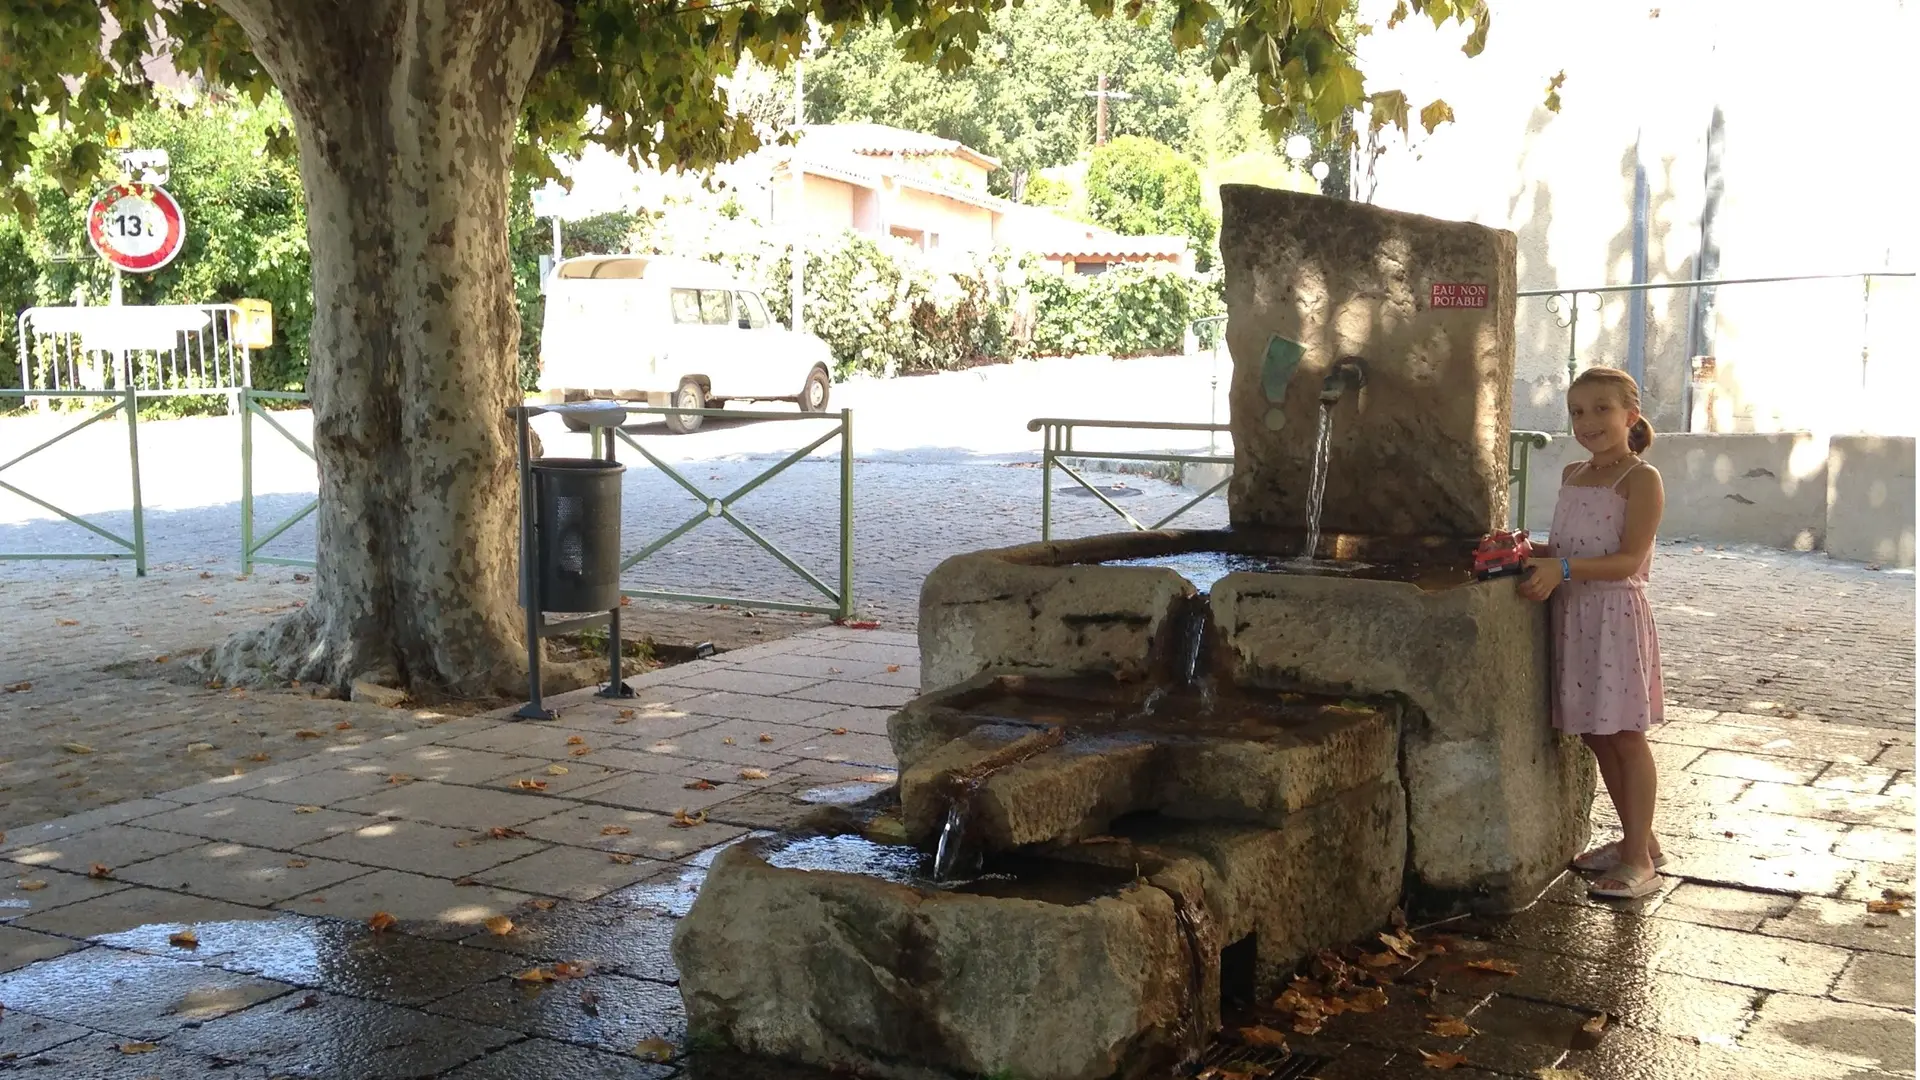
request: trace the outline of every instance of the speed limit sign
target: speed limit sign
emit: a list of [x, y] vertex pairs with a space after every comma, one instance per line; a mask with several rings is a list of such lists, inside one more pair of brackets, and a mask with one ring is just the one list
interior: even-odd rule
[[93, 247], [109, 263], [125, 271], [152, 272], [166, 265], [178, 255], [184, 245], [185, 223], [179, 205], [169, 193], [157, 185], [121, 184], [107, 190], [94, 200], [89, 210], [88, 235]]

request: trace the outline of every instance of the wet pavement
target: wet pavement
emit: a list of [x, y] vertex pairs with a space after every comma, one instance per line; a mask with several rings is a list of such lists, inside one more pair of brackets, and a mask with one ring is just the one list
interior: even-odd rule
[[[894, 780], [884, 720], [918, 685], [914, 639], [902, 634], [827, 628], [644, 676], [627, 703], [567, 695], [559, 723], [528, 726], [493, 716], [460, 718], [45, 824], [11, 829], [0, 840], [0, 1073], [49, 1078], [337, 1078], [798, 1080], [823, 1073], [731, 1058], [686, 1027], [669, 940], [721, 846], [788, 824], [815, 807], [861, 800]], [[1914, 740], [1911, 722], [1863, 725], [1683, 707], [1654, 737], [1665, 784], [1658, 824], [1672, 858], [1661, 892], [1632, 904], [1591, 901], [1571, 874], [1521, 914], [1413, 927], [1413, 958], [1378, 963], [1379, 942], [1361, 943], [1301, 984], [1319, 1020], [1265, 1006], [1225, 1033], [1208, 1058], [1219, 1076], [1415, 1077], [1432, 1075], [1657, 1080], [1913, 1076], [1914, 1064]], [[1247, 1038], [1256, 1025], [1285, 1037], [1293, 1057]], [[1601, 799], [1595, 829], [1614, 825]]]

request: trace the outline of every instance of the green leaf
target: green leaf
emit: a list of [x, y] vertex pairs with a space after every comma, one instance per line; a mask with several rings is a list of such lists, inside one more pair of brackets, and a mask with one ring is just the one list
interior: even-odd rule
[[1408, 18], [1409, 14], [1406, 0], [1398, 0], [1387, 21], [1387, 27], [1391, 30]]
[[1370, 130], [1376, 132], [1389, 123], [1393, 124], [1404, 135], [1409, 134], [1409, 104], [1403, 91], [1391, 90], [1373, 94], [1368, 99], [1371, 114]]
[[1463, 53], [1469, 57], [1476, 57], [1484, 50], [1490, 25], [1490, 12], [1483, 0], [1476, 0], [1472, 12], [1472, 16], [1474, 27], [1467, 40], [1462, 47]]
[[1454, 120], [1454, 111], [1444, 100], [1437, 99], [1420, 110], [1420, 122], [1427, 133], [1432, 134], [1440, 125]]

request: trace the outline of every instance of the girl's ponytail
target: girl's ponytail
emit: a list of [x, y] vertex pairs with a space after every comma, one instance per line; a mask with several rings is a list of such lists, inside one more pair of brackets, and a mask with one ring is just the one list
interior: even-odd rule
[[1643, 453], [1654, 441], [1655, 435], [1649, 421], [1642, 415], [1630, 426], [1628, 434], [1628, 447], [1635, 454]]

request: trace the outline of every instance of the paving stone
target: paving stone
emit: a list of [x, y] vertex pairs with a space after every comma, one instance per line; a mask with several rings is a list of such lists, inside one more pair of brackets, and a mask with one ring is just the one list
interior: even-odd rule
[[1654, 917], [1742, 931], [1756, 931], [1767, 919], [1785, 916], [1796, 904], [1796, 898], [1788, 895], [1687, 882], [1671, 892], [1662, 904], [1651, 913]]
[[889, 686], [868, 681], [858, 682], [835, 679], [788, 692], [787, 698], [823, 702], [852, 707], [898, 708], [919, 695], [916, 688], [905, 686]]
[[613, 1054], [546, 1039], [535, 1038], [512, 1044], [447, 1074], [446, 1080], [551, 1080], [562, 1077], [568, 1080], [662, 1080], [675, 1074], [675, 1066], [639, 1060], [631, 1054]]
[[117, 870], [115, 875], [127, 881], [240, 904], [267, 906], [300, 894], [313, 892], [366, 872], [365, 867], [309, 856], [289, 857], [286, 853], [225, 842], [217, 842], [173, 853]]
[[897, 769], [897, 760], [888, 739], [883, 736], [855, 733], [842, 736], [828, 735], [790, 746], [786, 750], [808, 760], [860, 766], [864, 768]]
[[418, 780], [426, 780], [449, 784], [479, 784], [504, 776], [533, 772], [548, 764], [547, 759], [524, 755], [512, 755], [448, 745], [424, 745], [407, 748], [395, 754], [380, 756], [380, 766], [392, 772], [411, 776]]
[[393, 870], [377, 870], [323, 891], [294, 898], [279, 905], [284, 911], [363, 923], [377, 912], [386, 912], [400, 921], [402, 931], [425, 937], [450, 939], [467, 936], [494, 915], [508, 914], [531, 897], [519, 892], [482, 885], [462, 886], [446, 880]]
[[479, 872], [474, 878], [488, 884], [542, 895], [580, 900], [589, 900], [635, 883], [654, 874], [658, 863], [643, 857], [556, 845], [532, 855]]
[[794, 653], [828, 658], [871, 662], [883, 664], [916, 665], [920, 662], [917, 645], [893, 644], [883, 642], [831, 641], [823, 640], [818, 643], [806, 642], [796, 647]]
[[670, 952], [675, 919], [624, 904], [561, 902], [549, 910], [528, 910], [513, 916], [514, 929], [504, 936], [485, 931], [463, 940], [463, 944], [474, 948], [501, 951], [528, 959], [592, 964], [596, 970], [607, 970], [662, 982], [677, 982], [679, 975]]
[[678, 668], [666, 681], [674, 685], [713, 691], [723, 691], [770, 696], [784, 695], [824, 682], [822, 677], [786, 674], [731, 665], [713, 665], [699, 669], [692, 665], [681, 665], [689, 670], [682, 674]]
[[64, 955], [0, 977], [0, 1001], [34, 1015], [57, 1019], [137, 1040], [154, 1041], [175, 1033], [184, 1023], [212, 1020], [290, 991], [286, 984], [253, 978], [169, 958], [95, 947]]
[[702, 761], [725, 762], [772, 771], [792, 764], [800, 755], [781, 748], [824, 735], [824, 729], [768, 722], [728, 719], [698, 730], [666, 738], [638, 739], [620, 744], [622, 748], [652, 755]]
[[1649, 749], [1655, 763], [1657, 775], [1667, 778], [1687, 770], [1688, 766], [1706, 754], [1713, 752], [1702, 748], [1678, 743], [1661, 742], [1649, 740]]
[[9, 925], [0, 924], [0, 972], [5, 972], [57, 956], [79, 947], [77, 943], [66, 939], [19, 928]]
[[[669, 737], [710, 725], [723, 717], [710, 712], [689, 711], [684, 699], [670, 703], [624, 703], [617, 705], [596, 702], [563, 710], [558, 720], [551, 727], [566, 736], [594, 732], [628, 738], [645, 737], [652, 738]], [[689, 698], [704, 697], [708, 693], [695, 688], [670, 688]], [[550, 754], [543, 741], [528, 747], [524, 752]]]
[[1808, 787], [1761, 783], [1756, 783], [1736, 801], [1739, 808], [1805, 817], [1815, 817], [1861, 825], [1878, 825], [1897, 829], [1911, 825], [1915, 818], [1914, 800], [1875, 795], [1866, 795]]
[[294, 805], [325, 806], [347, 799], [384, 790], [392, 772], [370, 763], [344, 764], [338, 767], [301, 775], [279, 783], [264, 785], [247, 790], [247, 797]]
[[1519, 969], [1518, 975], [1508, 977], [1475, 971], [1464, 966], [1477, 955], [1465, 952], [1427, 963], [1440, 988], [1467, 994], [1497, 993], [1563, 1005], [1589, 1012], [1607, 1012], [1634, 1026], [1682, 1037], [1718, 1037], [1730, 1039], [1743, 1030], [1751, 1017], [1756, 991], [1673, 973], [1652, 979], [1644, 969], [1503, 944], [1481, 955], [1506, 959]]
[[1478, 1032], [1459, 1048], [1469, 1065], [1508, 1075], [1535, 1076], [1540, 1070], [1555, 1067], [1573, 1046], [1592, 1040], [1582, 1029], [1594, 1014], [1561, 1006], [1494, 994], [1463, 1018]]
[[325, 809], [302, 813], [296, 805], [243, 796], [226, 797], [182, 808], [142, 820], [144, 824], [192, 837], [228, 841], [286, 851], [317, 842], [327, 837], [372, 824], [377, 820], [364, 815]]
[[1844, 967], [1848, 956], [1845, 951], [1819, 944], [1727, 930], [1721, 928], [1654, 920], [1648, 929], [1658, 951], [1651, 965], [1658, 970], [1759, 989], [1816, 995], [1825, 994]]
[[1858, 864], [1857, 871], [1838, 894], [1843, 899], [1863, 902], [1900, 897], [1911, 897], [1916, 894], [1915, 867], [1913, 863], [1896, 864], [1874, 863]]
[[44, 1051], [94, 1034], [90, 1029], [48, 1018], [34, 1016], [13, 1007], [0, 1025], [0, 1062], [14, 1061], [21, 1069], [34, 1063], [26, 1060]]
[[160, 797], [168, 802], [189, 805], [256, 791], [289, 782], [305, 775], [351, 764], [354, 760], [346, 755], [347, 748], [336, 747], [329, 751], [318, 751], [290, 761], [247, 767], [238, 767], [229, 774], [211, 778], [196, 784], [163, 792]]
[[286, 1010], [304, 1002], [304, 996], [292, 1002], [271, 1002], [183, 1033], [169, 1042], [170, 1047], [261, 1067], [274, 1075], [294, 1075], [322, 1080], [400, 1080], [433, 1075], [470, 1061], [515, 1039], [512, 1032], [346, 996], [318, 993], [316, 1004], [290, 1016]]
[[338, 809], [358, 814], [414, 820], [447, 827], [483, 831], [495, 827], [511, 827], [552, 813], [569, 805], [568, 801], [551, 797], [421, 781], [389, 786], [388, 790], [342, 802]]
[[163, 799], [148, 798], [132, 800], [50, 821], [29, 825], [6, 828], [0, 835], [0, 856], [11, 857], [8, 853], [57, 841], [104, 826], [120, 824], [174, 808], [175, 804]]
[[887, 722], [895, 710], [876, 708], [863, 708], [854, 707], [834, 711], [821, 716], [810, 722], [816, 727], [830, 731], [844, 727], [850, 732], [887, 737]]
[[1732, 751], [1754, 755], [1776, 755], [1834, 761], [1865, 766], [1882, 754], [1886, 747], [1874, 733], [1825, 735], [1795, 732], [1776, 727], [1759, 727], [1735, 724], [1717, 719], [1710, 723], [1668, 723], [1650, 733], [1648, 738], [1653, 741]]
[[722, 663], [744, 667], [757, 671], [806, 678], [814, 682], [830, 679], [859, 680], [884, 674], [889, 665], [878, 662], [838, 659], [812, 656], [794, 652], [780, 654], [745, 660], [736, 659], [733, 653], [723, 654], [719, 657]]
[[1766, 920], [1758, 929], [1764, 934], [1851, 949], [1865, 949], [1913, 957], [1915, 950], [1914, 918], [1911, 913], [1881, 915], [1868, 911], [1864, 901], [1812, 896], [1801, 898], [1786, 915]]
[[99, 938], [143, 926], [166, 927], [168, 932], [183, 929], [203, 919], [237, 921], [266, 918], [272, 914], [261, 909], [168, 891], [135, 886], [123, 888], [103, 896], [55, 907], [15, 921], [12, 926], [79, 939]]
[[1644, 966], [1654, 958], [1658, 944], [1643, 915], [1608, 906], [1539, 903], [1509, 917], [1478, 917], [1452, 922], [1439, 929], [1486, 941], [1493, 950], [1512, 944], [1595, 960], [1615, 960], [1623, 965]]
[[719, 783], [711, 790], [688, 789], [686, 785], [704, 778], [689, 772], [683, 775], [663, 774], [633, 774], [576, 791], [575, 797], [586, 802], [606, 804], [618, 807], [669, 814], [681, 809], [693, 813], [740, 794], [742, 789], [730, 783]]
[[1915, 966], [1913, 958], [1870, 952], [1860, 952], [1852, 956], [1831, 996], [1842, 1001], [1913, 1011], [1915, 1006]]
[[485, 830], [447, 828], [413, 821], [377, 819], [372, 823], [299, 849], [302, 855], [373, 867], [396, 869], [435, 877], [460, 878], [543, 849], [544, 845], [535, 840], [511, 837], [494, 840]]
[[1826, 768], [1827, 761], [1811, 758], [1754, 755], [1722, 750], [1709, 750], [1687, 766], [1687, 770], [1697, 773], [1787, 784], [1805, 784], [1810, 782]]
[[760, 836], [772, 835], [768, 831], [756, 830], [732, 841], [712, 847], [691, 858], [661, 869], [652, 877], [601, 898], [599, 903], [610, 906], [635, 908], [677, 918], [684, 916], [690, 908], [715, 857], [734, 843]]
[[1873, 759], [1873, 765], [1910, 773], [1915, 770], [1915, 747], [1910, 743], [1892, 743], [1885, 746], [1881, 753]]
[[1594, 908], [1643, 916], [1652, 914], [1664, 903], [1667, 895], [1685, 884], [1685, 880], [1670, 873], [1663, 873], [1655, 891], [1637, 899], [1629, 900], [1593, 897], [1589, 891], [1593, 876], [1571, 871], [1562, 874], [1541, 893], [1539, 901], [1552, 904]]
[[[641, 1040], [660, 1037], [677, 1044], [685, 1039], [685, 1016], [678, 990], [673, 986], [609, 973], [529, 986], [505, 978], [473, 988], [429, 1005], [430, 1012], [619, 1053], [630, 1053]], [[592, 1011], [582, 1006], [583, 995], [591, 994]]]
[[1915, 798], [1916, 793], [1914, 779], [1914, 773], [1910, 771], [1902, 771], [1894, 774], [1893, 780], [1882, 793], [1891, 797]]
[[1687, 832], [1693, 837], [1762, 849], [1779, 849], [1831, 853], [1841, 841], [1850, 827], [1838, 822], [1776, 814], [1730, 811], [1713, 817], [1695, 819]]
[[223, 1080], [270, 1080], [266, 1071], [255, 1067], [227, 1065], [217, 1059], [175, 1050], [169, 1045], [161, 1045], [150, 1051], [129, 1054], [119, 1048], [136, 1040], [88, 1032], [86, 1037], [60, 1045], [34, 1057], [14, 1064], [22, 1073], [66, 1080], [206, 1080], [211, 1076]]
[[716, 780], [736, 772], [744, 764], [705, 760], [649, 751], [648, 746], [674, 744], [672, 739], [653, 739], [637, 741], [624, 741], [611, 736], [590, 737], [591, 753], [578, 757], [566, 757], [564, 766], [570, 769], [577, 764], [592, 764], [608, 769], [610, 775], [641, 773], [677, 773], [691, 769], [713, 773]]
[[1782, 993], [1766, 998], [1753, 1025], [1741, 1039], [1742, 1046], [1784, 1050], [1825, 1059], [1856, 1068], [1911, 1073], [1914, 1068], [1915, 1019], [1912, 1013]]
[[[538, 791], [549, 796], [570, 796], [578, 790], [631, 774], [633, 770], [625, 769], [603, 761], [591, 761], [585, 758], [567, 758], [564, 763], [542, 763], [541, 767], [521, 773], [515, 773], [488, 782], [482, 786], [496, 790], [519, 792], [527, 790], [519, 781], [527, 780], [546, 785]], [[613, 755], [619, 752], [595, 749], [594, 758]]]
[[115, 868], [195, 845], [203, 841], [194, 836], [129, 825], [108, 825], [53, 840], [15, 849], [6, 858], [31, 870], [58, 869], [88, 873], [94, 864]]
[[[745, 830], [712, 823], [690, 828], [675, 826], [671, 814], [595, 806], [584, 806], [525, 824], [523, 831], [536, 839], [604, 852], [620, 852], [665, 861], [680, 859], [740, 835]], [[623, 830], [609, 835], [608, 829]]]
[[190, 948], [175, 944], [172, 937], [181, 927], [170, 925], [145, 926], [99, 938], [100, 943], [196, 962], [247, 975], [256, 975], [300, 987], [353, 995], [401, 1005], [417, 1005], [510, 972], [514, 961], [502, 955], [403, 933], [374, 933], [360, 924], [274, 912], [274, 917], [242, 921], [203, 921], [191, 924], [197, 943]]
[[796, 827], [827, 805], [846, 805], [874, 797], [892, 782], [838, 781], [815, 777], [794, 777], [762, 789], [732, 798], [708, 808], [709, 824], [719, 822], [756, 829], [784, 829]]
[[126, 887], [125, 883], [110, 878], [98, 879], [85, 875], [0, 861], [0, 925], [32, 914], [114, 892]]
[[1898, 774], [1889, 769], [1872, 766], [1851, 765], [1843, 763], [1832, 763], [1811, 783], [1814, 787], [1867, 794], [1883, 793]]
[[718, 691], [683, 700], [676, 706], [689, 714], [766, 723], [804, 724], [815, 718], [837, 710], [834, 703], [783, 697], [777, 698]]
[[1758, 848], [1736, 843], [1675, 837], [1662, 843], [1670, 862], [1662, 871], [1665, 875], [1714, 884], [1769, 891], [1827, 895], [1836, 894], [1856, 873], [1860, 864], [1823, 853], [1777, 848]]
[[1731, 1038], [1721, 1042], [1703, 1042], [1611, 1024], [1602, 1040], [1591, 1049], [1570, 1051], [1559, 1067], [1584, 1080], [1756, 1080], [1776, 1077], [1797, 1080], [1868, 1080], [1850, 1068], [1834, 1062], [1751, 1047], [1737, 1048]]
[[1873, 862], [1911, 864], [1915, 861], [1915, 832], [1868, 826], [1853, 826], [1839, 839], [1833, 853], [1844, 858]]

